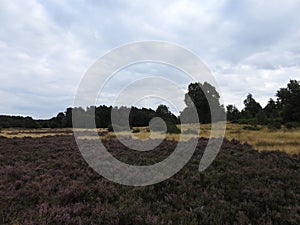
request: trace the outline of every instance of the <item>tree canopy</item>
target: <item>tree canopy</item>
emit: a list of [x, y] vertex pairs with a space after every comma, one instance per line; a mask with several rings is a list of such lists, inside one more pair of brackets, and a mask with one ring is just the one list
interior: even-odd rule
[[271, 128], [280, 128], [282, 124], [289, 128], [294, 127], [300, 126], [300, 86], [298, 81], [294, 80], [290, 80], [290, 81], [285, 88], [281, 88], [277, 91], [276, 95], [277, 99], [276, 101], [272, 98], [270, 98], [266, 106], [263, 109], [261, 106], [254, 98], [250, 93], [244, 101], [245, 107], [239, 113], [238, 109], [231, 105], [227, 105], [227, 119], [232, 122], [246, 123], [255, 124], [267, 125]]
[[[180, 120], [184, 123], [193, 123], [197, 122], [204, 123], [210, 123], [212, 112], [216, 115], [220, 115], [218, 119], [224, 119], [223, 115], [225, 111], [223, 105], [220, 105], [220, 96], [215, 87], [206, 82], [202, 83], [193, 83], [189, 84], [187, 92], [184, 99], [186, 106], [178, 118], [164, 105], [159, 105], [156, 110], [148, 108], [126, 107], [115, 107], [102, 105], [98, 106], [91, 106], [84, 109], [80, 107], [71, 108], [67, 108], [65, 112], [59, 112], [55, 117], [45, 120], [35, 120], [31, 117], [13, 116], [0, 116], [0, 128], [59, 128], [72, 127], [72, 115], [75, 111], [86, 117], [91, 117], [94, 112], [96, 128], [107, 128], [112, 125], [111, 114], [113, 110], [122, 115], [129, 115], [129, 118], [120, 117], [120, 127], [128, 118], [130, 127], [148, 126], [150, 121], [156, 117], [160, 117], [166, 122], [167, 128], [170, 132], [178, 132], [176, 125]], [[280, 88], [275, 95], [277, 97], [276, 101], [270, 98], [267, 104], [264, 108], [255, 100], [252, 94], [248, 94], [244, 101], [244, 107], [240, 112], [235, 105], [227, 105], [226, 110], [228, 121], [232, 122], [268, 125], [270, 127], [280, 128], [282, 124], [288, 127], [293, 127], [300, 126], [300, 85], [298, 81], [291, 79], [285, 88]], [[84, 127], [87, 125], [82, 123], [80, 126]], [[190, 115], [197, 113], [196, 117]], [[182, 118], [188, 118], [183, 122]], [[197, 121], [193, 121], [197, 117]]]
[[[188, 93], [185, 94], [185, 100], [184, 100], [187, 107], [181, 112], [181, 117], [185, 116], [185, 114], [193, 113], [192, 112], [194, 107], [195, 108], [198, 114], [199, 122], [202, 123], [210, 123], [211, 121], [211, 117], [212, 113], [211, 110], [213, 110], [216, 116], [217, 114], [221, 120], [221, 116], [223, 112], [224, 114], [224, 107], [219, 103], [220, 96], [215, 87], [205, 81], [203, 84], [199, 83], [191, 83], [188, 87]], [[194, 122], [192, 121], [186, 121], [189, 122]]]

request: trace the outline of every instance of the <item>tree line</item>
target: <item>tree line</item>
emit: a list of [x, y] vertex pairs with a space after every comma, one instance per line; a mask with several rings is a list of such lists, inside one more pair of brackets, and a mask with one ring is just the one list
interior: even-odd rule
[[[226, 111], [224, 106], [220, 104], [220, 95], [212, 85], [206, 82], [202, 83], [191, 83], [188, 87], [188, 91], [185, 95], [185, 102], [186, 106], [177, 118], [166, 105], [159, 105], [156, 110], [149, 108], [125, 107], [126, 106], [116, 107], [102, 105], [98, 106], [91, 106], [84, 109], [80, 107], [71, 108], [67, 108], [65, 112], [60, 112], [54, 117], [50, 119], [40, 120], [36, 120], [30, 117], [12, 116], [0, 116], [0, 128], [68, 128], [72, 127], [72, 113], [76, 112], [90, 117], [94, 112], [96, 128], [107, 128], [112, 129], [111, 115], [112, 111], [123, 115], [126, 111], [129, 115], [129, 123], [130, 127], [137, 127], [148, 126], [150, 121], [156, 117], [162, 118], [166, 123], [168, 132], [176, 133], [180, 132], [176, 125], [180, 122], [180, 118], [189, 118], [188, 113], [197, 112], [200, 123], [211, 123], [211, 110], [213, 110], [217, 120], [224, 120], [225, 112], [227, 115], [227, 120], [234, 123], [240, 123], [256, 125], [267, 125], [271, 128], [280, 128], [282, 124], [289, 128], [300, 126], [300, 86], [298, 81], [291, 79], [286, 88], [280, 88], [276, 94], [277, 99], [270, 98], [267, 105], [263, 108], [254, 98], [252, 94], [249, 94], [244, 101], [244, 107], [240, 112], [235, 105], [226, 105]], [[154, 124], [154, 129], [160, 129], [158, 124]], [[194, 121], [185, 120], [186, 123], [193, 123]], [[85, 123], [80, 126], [85, 127]]]
[[300, 127], [300, 83], [296, 80], [290, 80], [290, 81], [285, 88], [281, 88], [276, 92], [275, 96], [277, 97], [276, 99], [270, 98], [267, 104], [264, 108], [255, 100], [252, 94], [248, 94], [248, 95], [244, 101], [244, 108], [240, 111], [233, 105], [229, 105], [226, 107], [227, 115], [227, 120], [231, 122], [238, 123], [257, 125], [267, 125], [269, 128], [278, 129], [284, 124], [287, 128]]
[[[148, 126], [150, 121], [155, 117], [159, 117], [165, 120], [167, 125], [168, 130], [172, 130], [176, 133], [178, 128], [175, 126], [178, 122], [178, 118], [172, 113], [170, 111], [167, 106], [163, 105], [159, 105], [156, 110], [149, 108], [126, 107], [124, 106], [118, 107], [114, 107], [110, 106], [100, 105], [99, 107], [91, 106], [84, 109], [81, 107], [67, 108], [65, 112], [60, 112], [54, 117], [50, 119], [40, 120], [35, 120], [30, 117], [14, 116], [10, 116], [4, 115], [0, 116], [0, 128], [29, 128], [33, 129], [40, 128], [72, 128], [72, 113], [80, 113], [85, 116], [88, 117], [94, 113], [96, 128], [108, 128], [112, 129], [111, 113], [113, 111], [120, 114], [120, 116], [124, 115], [124, 111], [129, 113], [129, 123], [130, 127], [139, 127]], [[78, 125], [84, 128], [87, 126], [83, 123]]]

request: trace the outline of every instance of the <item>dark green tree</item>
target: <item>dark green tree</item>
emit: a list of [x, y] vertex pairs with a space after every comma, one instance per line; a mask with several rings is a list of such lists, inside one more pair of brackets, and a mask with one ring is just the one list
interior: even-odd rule
[[130, 116], [130, 124], [133, 128], [134, 127], [148, 126], [150, 121], [154, 116], [155, 118], [155, 112], [153, 109], [149, 109], [145, 108], [140, 109], [136, 107], [131, 107]]
[[279, 113], [278, 104], [271, 98], [270, 98], [267, 104], [264, 108], [265, 109], [263, 109], [265, 113], [268, 118], [277, 118], [279, 117]]
[[[181, 116], [187, 115], [194, 112], [193, 108], [195, 107], [196, 111], [198, 114], [199, 122], [202, 123], [210, 123], [211, 121], [211, 110], [213, 110], [214, 114], [214, 115], [218, 115], [219, 118], [222, 119], [222, 116], [225, 112], [224, 107], [219, 103], [220, 96], [219, 94], [214, 87], [210, 84], [206, 82], [203, 83], [205, 84], [197, 83], [193, 83], [189, 84], [188, 89], [188, 93], [185, 94], [185, 104], [188, 106], [182, 111]], [[189, 121], [192, 122], [194, 121]]]
[[286, 88], [279, 88], [281, 89], [277, 91], [276, 97], [277, 95], [278, 107], [280, 111], [280, 114], [282, 117], [283, 122], [300, 122], [300, 86], [298, 81], [294, 80], [290, 80]]
[[155, 116], [158, 117], [162, 118], [165, 122], [167, 127], [167, 132], [170, 133], [180, 133], [180, 129], [176, 126], [177, 120], [176, 116], [169, 111], [169, 108], [166, 106], [161, 104], [161, 105], [158, 106], [155, 112]]
[[65, 126], [69, 128], [73, 127], [72, 126], [72, 107], [71, 109], [70, 107], [66, 109], [65, 114], [65, 118], [66, 116], [65, 121]]
[[98, 108], [97, 106], [95, 110], [95, 114], [96, 126], [99, 128], [107, 128], [111, 123], [111, 114], [112, 106], [108, 107], [104, 105], [100, 105]]
[[227, 120], [231, 122], [237, 122], [240, 118], [240, 113], [238, 109], [237, 110], [236, 106], [232, 105], [229, 105], [226, 107], [227, 111]]
[[252, 94], [248, 94], [247, 98], [244, 101], [244, 103], [245, 107], [243, 111], [244, 111], [244, 116], [247, 117], [251, 118], [255, 118], [258, 112], [260, 112], [262, 109], [261, 105], [253, 98]]
[[26, 128], [32, 129], [33, 127], [33, 129], [38, 128], [40, 128], [40, 125], [34, 120], [30, 117], [27, 116], [26, 118], [25, 116], [24, 123], [23, 127]]

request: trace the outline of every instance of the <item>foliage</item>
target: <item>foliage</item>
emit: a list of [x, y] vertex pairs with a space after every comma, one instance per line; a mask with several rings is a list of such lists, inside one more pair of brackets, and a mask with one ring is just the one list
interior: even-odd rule
[[262, 129], [262, 128], [255, 125], [253, 126], [244, 126], [243, 129], [246, 130], [258, 131]]
[[[113, 109], [119, 113], [125, 110], [130, 111], [129, 120], [130, 126], [148, 126], [150, 120], [155, 117], [155, 111], [151, 109], [141, 108], [141, 109], [134, 107], [128, 108], [126, 107], [114, 108], [111, 106], [100, 105], [99, 107], [93, 106], [88, 107], [84, 109], [80, 107], [71, 108], [67, 108], [65, 112], [61, 112], [57, 114], [57, 116], [47, 120], [34, 120], [30, 117], [12, 116], [0, 116], [0, 126], [4, 128], [68, 128], [72, 127], [72, 115], [75, 111], [80, 114], [85, 118], [91, 117], [91, 115], [95, 114], [95, 122], [97, 128], [108, 128], [111, 123], [111, 113]], [[77, 125], [83, 128], [88, 128], [88, 126], [82, 122]], [[171, 116], [176, 119], [174, 115]]]
[[139, 133], [140, 131], [140, 129], [138, 128], [134, 128], [133, 130], [132, 128], [132, 133]]
[[281, 88], [276, 92], [277, 100], [278, 101], [274, 101], [271, 97], [266, 105], [263, 109], [260, 104], [253, 98], [252, 94], [248, 94], [247, 98], [244, 101], [245, 108], [240, 112], [232, 105], [227, 105], [227, 117], [230, 122], [245, 123], [256, 125], [254, 124], [267, 125], [271, 129], [280, 129], [282, 123], [289, 127], [293, 127], [293, 126], [297, 127], [297, 123], [300, 123], [300, 85], [298, 81], [294, 80], [290, 80], [286, 88]]
[[[167, 106], [163, 105], [159, 105], [156, 110], [155, 112], [155, 116], [160, 118], [163, 119], [166, 125], [167, 130], [165, 131], [168, 133], [180, 133], [180, 129], [177, 127], [176, 122], [177, 124], [177, 119], [175, 115], [172, 114], [169, 110]], [[161, 128], [157, 127], [156, 126], [156, 130], [161, 130]]]
[[[224, 107], [219, 103], [220, 96], [215, 87], [205, 81], [203, 84], [199, 83], [193, 83], [189, 84], [188, 89], [188, 93], [185, 94], [185, 103], [187, 107], [181, 112], [181, 117], [188, 117], [189, 113], [192, 113], [190, 109], [195, 108], [198, 114], [199, 122], [202, 123], [211, 123], [211, 114], [214, 113], [221, 121], [225, 112]], [[186, 121], [192, 123], [196, 121]]]
[[290, 80], [286, 88], [280, 88], [279, 92], [278, 90], [276, 94], [278, 98], [278, 108], [280, 109], [280, 113], [284, 122], [300, 122], [300, 85], [298, 81], [294, 80]]
[[226, 105], [227, 120], [231, 122], [237, 122], [240, 118], [240, 113], [236, 106], [232, 105], [228, 105], [227, 107]]
[[41, 127], [39, 123], [31, 118], [32, 117], [10, 116], [0, 116], [0, 127], [5, 128], [16, 128], [20, 127], [25, 128], [31, 128], [29, 129], [35, 128], [39, 128]]
[[288, 122], [285, 124], [286, 128], [290, 129], [295, 128], [296, 128], [300, 127], [300, 123], [298, 122]]
[[253, 98], [252, 94], [248, 94], [247, 98], [244, 101], [245, 108], [244, 108], [243, 112], [245, 115], [245, 117], [251, 118], [255, 118], [256, 116], [262, 109], [261, 105]]
[[[129, 121], [130, 127], [137, 127], [148, 126], [150, 121], [155, 117], [160, 117], [166, 121], [169, 126], [169, 131], [177, 133], [176, 124], [180, 123], [178, 118], [170, 112], [167, 106], [161, 105], [156, 110], [150, 109], [133, 107], [129, 108], [124, 106], [116, 107], [102, 105], [98, 106], [91, 106], [84, 109], [80, 107], [71, 108], [67, 108], [65, 112], [61, 112], [51, 119], [45, 120], [35, 120], [30, 117], [12, 116], [0, 116], [0, 127], [5, 128], [65, 128], [72, 127], [72, 114], [75, 112], [79, 113], [85, 118], [91, 118], [92, 115], [95, 115], [96, 128], [108, 128], [111, 123], [111, 115], [113, 111], [123, 116], [119, 117], [119, 126], [124, 127], [124, 121]], [[252, 94], [248, 94], [244, 102], [245, 107], [240, 111], [233, 105], [227, 105], [226, 112], [228, 121], [238, 123], [245, 123], [253, 125], [266, 125], [271, 129], [278, 129], [283, 123], [288, 127], [293, 127], [300, 122], [300, 85], [298, 81], [291, 79], [286, 88], [281, 88], [276, 92], [277, 100], [270, 99], [264, 108], [255, 100]], [[186, 106], [180, 114], [180, 119], [187, 118], [187, 121], [180, 121], [183, 123], [210, 123], [212, 112], [217, 118], [217, 120], [223, 120], [225, 112], [224, 107], [219, 103], [220, 96], [215, 87], [205, 81], [203, 84], [199, 83], [191, 83], [188, 87], [188, 93], [185, 94], [185, 102]], [[83, 120], [79, 122], [78, 126], [84, 128], [90, 127]], [[194, 117], [199, 117], [199, 121], [192, 121]], [[129, 114], [129, 118], [125, 118], [124, 116]]]
[[269, 126], [267, 127], [271, 130], [274, 130], [282, 128], [281, 127], [281, 122], [277, 120], [270, 120], [267, 125]]

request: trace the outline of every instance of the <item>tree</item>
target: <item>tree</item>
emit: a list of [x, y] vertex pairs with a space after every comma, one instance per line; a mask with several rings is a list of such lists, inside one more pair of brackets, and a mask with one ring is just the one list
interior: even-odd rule
[[261, 110], [262, 110], [262, 109], [261, 105], [257, 102], [256, 101], [253, 97], [252, 94], [248, 94], [247, 98], [244, 101], [245, 108], [244, 109], [245, 114], [249, 116], [251, 118], [255, 118], [257, 113]]
[[25, 117], [24, 122], [24, 123], [23, 127], [26, 128], [40, 128], [40, 125], [30, 117], [29, 116]]
[[205, 84], [197, 83], [193, 83], [189, 84], [188, 89], [188, 93], [185, 94], [185, 104], [188, 106], [181, 112], [181, 117], [189, 117], [183, 115], [188, 115], [189, 113], [193, 113], [193, 108], [195, 108], [197, 113], [198, 113], [199, 122], [202, 123], [210, 123], [211, 121], [211, 110], [213, 110], [214, 115], [218, 115], [219, 118], [222, 119], [222, 116], [225, 112], [224, 107], [219, 103], [220, 95], [212, 85], [206, 82], [203, 83]]
[[71, 109], [70, 107], [66, 109], [65, 114], [66, 120], [65, 118], [66, 122], [65, 126], [69, 128], [73, 127], [72, 126], [72, 107]]
[[162, 105], [162, 104], [158, 106], [155, 112], [155, 116], [160, 117], [163, 119], [164, 119], [173, 123], [176, 124], [177, 120], [176, 116], [170, 111], [169, 112], [169, 108], [165, 105]]
[[169, 133], [180, 133], [180, 129], [176, 126], [177, 119], [175, 115], [171, 113], [171, 112], [167, 106], [161, 104], [161, 105], [158, 106], [155, 112], [155, 116], [158, 117], [162, 118], [165, 122], [166, 124], [168, 134]]
[[280, 113], [284, 122], [300, 122], [300, 86], [298, 81], [294, 80], [290, 80], [286, 88], [279, 88], [281, 89], [277, 91], [276, 97], [277, 96], [278, 107], [280, 111]]
[[267, 104], [264, 108], [265, 109], [263, 109], [265, 113], [268, 118], [275, 118], [279, 117], [278, 108], [278, 106], [275, 101], [271, 98], [270, 98]]
[[58, 113], [56, 117], [56, 121], [58, 128], [62, 128], [65, 127], [66, 123], [65, 120], [66, 122], [65, 118], [65, 114], [61, 112], [59, 113]]
[[227, 111], [227, 117], [228, 121], [235, 122], [237, 122], [240, 118], [240, 113], [238, 109], [237, 110], [236, 106], [233, 105], [229, 105], [226, 107]]
[[145, 108], [140, 109], [136, 107], [131, 107], [129, 121], [131, 126], [134, 127], [144, 126], [148, 126], [151, 119], [155, 117], [155, 112], [153, 109], [149, 109]]
[[96, 107], [95, 112], [96, 127], [99, 128], [107, 128], [111, 123], [111, 116], [112, 106], [108, 107], [104, 105], [100, 105], [99, 107]]

